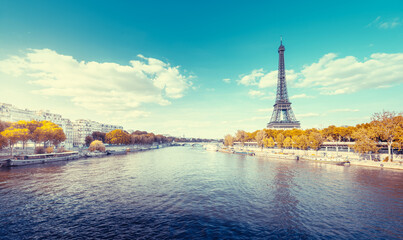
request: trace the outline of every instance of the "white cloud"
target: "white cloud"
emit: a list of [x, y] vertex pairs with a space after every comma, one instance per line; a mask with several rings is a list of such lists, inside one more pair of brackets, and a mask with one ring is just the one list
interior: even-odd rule
[[274, 92], [269, 92], [267, 96], [262, 97], [261, 100], [274, 100], [276, 98], [276, 94], [272, 93]]
[[347, 108], [343, 109], [336, 109], [330, 110], [327, 112], [357, 112], [360, 110], [356, 109], [352, 109]]
[[303, 94], [299, 94], [291, 96], [290, 99], [307, 98], [314, 98], [314, 96], [310, 96], [305, 94], [304, 92]]
[[317, 113], [306, 113], [304, 114], [296, 114], [296, 118], [300, 118], [315, 117], [321, 115]]
[[[268, 73], [261, 77], [258, 86], [261, 88], [265, 88], [270, 87], [277, 86], [278, 72], [278, 70], [276, 70]], [[287, 84], [291, 84], [298, 78], [298, 74], [293, 70], [286, 70], [286, 80]]]
[[[256, 86], [256, 85], [260, 88], [265, 88], [272, 87], [277, 85], [277, 80], [278, 70], [272, 71], [267, 73], [262, 69], [255, 69], [249, 74], [244, 74], [239, 76], [241, 80], [238, 80], [238, 84], [241, 84], [247, 86]], [[296, 80], [298, 76], [299, 75], [293, 71], [295, 70], [286, 70], [286, 76], [287, 84]]]
[[256, 90], [249, 90], [248, 94], [253, 97], [259, 96], [263, 96], [265, 94], [263, 92]]
[[377, 18], [367, 25], [367, 27], [371, 27], [372, 26], [382, 29], [391, 29], [396, 27], [402, 24], [399, 18], [398, 17], [389, 19], [387, 20], [382, 20], [380, 16], [377, 17]]
[[263, 69], [254, 69], [250, 74], [244, 75], [240, 75], [241, 80], [238, 80], [238, 84], [241, 84], [246, 86], [257, 85], [258, 85], [258, 79], [260, 79], [263, 75], [264, 77]]
[[229, 78], [224, 78], [226, 79], [221, 79], [226, 83], [230, 83], [231, 79]]
[[403, 53], [390, 54], [384, 53], [376, 53], [371, 55], [369, 59], [362, 61], [357, 60], [354, 56], [349, 56], [342, 58], [337, 58], [337, 55], [333, 53], [325, 54], [318, 62], [305, 67], [301, 72], [302, 77], [296, 85], [298, 87], [318, 87], [321, 93], [329, 95], [349, 93], [355, 92], [361, 89], [374, 88], [381, 86], [403, 83]]
[[256, 111], [261, 112], [272, 112], [273, 110], [273, 108], [266, 108], [264, 109], [259, 109]]
[[140, 60], [132, 60], [129, 65], [122, 65], [114, 63], [86, 62], [77, 60], [70, 56], [62, 55], [50, 49], [31, 49], [23, 56], [12, 56], [0, 62], [0, 71], [16, 77], [23, 76], [27, 78], [29, 83], [41, 87], [33, 93], [50, 96], [63, 96], [71, 98], [72, 102], [87, 109], [92, 109], [102, 113], [107, 113], [119, 111], [130, 111], [128, 116], [135, 117], [146, 113], [136, 109], [144, 103], [154, 103], [162, 105], [170, 104], [170, 99], [175, 99], [183, 97], [184, 93], [192, 84], [190, 80], [191, 76], [186, 76], [181, 73], [178, 66], [173, 66], [160, 60], [139, 55]]

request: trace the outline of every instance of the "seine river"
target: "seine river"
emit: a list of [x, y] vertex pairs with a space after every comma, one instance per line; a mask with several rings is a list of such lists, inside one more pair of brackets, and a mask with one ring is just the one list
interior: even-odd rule
[[273, 160], [255, 157], [204, 151], [200, 148], [186, 147], [172, 147], [162, 149], [125, 155], [0, 170], [0, 239], [401, 239], [403, 235], [403, 171], [358, 167], [347, 167], [288, 160]]

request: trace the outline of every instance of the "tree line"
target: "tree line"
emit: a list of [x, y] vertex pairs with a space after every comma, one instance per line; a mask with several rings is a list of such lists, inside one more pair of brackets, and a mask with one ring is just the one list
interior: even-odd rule
[[224, 145], [228, 146], [232, 146], [234, 142], [241, 142], [242, 146], [246, 142], [257, 142], [259, 147], [271, 147], [299, 149], [304, 150], [308, 149], [319, 150], [324, 141], [337, 142], [354, 142], [353, 149], [357, 152], [362, 154], [371, 152], [376, 154], [379, 150], [378, 143], [383, 142], [387, 144], [389, 157], [391, 160], [391, 152], [394, 147], [399, 150], [403, 149], [403, 113], [399, 113], [384, 111], [379, 113], [375, 113], [371, 118], [371, 122], [359, 124], [355, 126], [345, 126], [337, 127], [333, 125], [327, 127], [323, 129], [310, 128], [305, 130], [299, 129], [282, 130], [268, 129], [257, 130], [253, 132], [247, 132], [239, 129], [234, 136], [227, 134], [224, 138]]
[[14, 147], [18, 143], [22, 143], [23, 149], [25, 149], [27, 142], [30, 141], [34, 142], [35, 146], [39, 144], [43, 144], [43, 146], [53, 145], [53, 146], [57, 147], [61, 142], [65, 141], [66, 137], [64, 133], [62, 128], [57, 125], [49, 121], [38, 121], [34, 120], [30, 121], [25, 121], [21, 120], [21, 121], [11, 123], [0, 121], [0, 149], [9, 146], [11, 151], [12, 156]]
[[174, 140], [171, 138], [169, 138], [162, 135], [151, 133], [144, 131], [140, 131], [138, 130], [131, 133], [120, 129], [117, 129], [107, 133], [99, 132], [93, 132], [92, 135], [86, 136], [85, 141], [86, 146], [90, 146], [91, 143], [96, 140], [100, 141], [103, 143], [118, 145], [131, 145], [136, 144], [149, 145], [155, 142], [160, 144], [163, 143], [171, 142]]
[[100, 141], [103, 143], [118, 145], [132, 145], [136, 144], [145, 145], [149, 145], [154, 143], [158, 143], [160, 144], [164, 143], [177, 142], [202, 142], [213, 141], [213, 139], [189, 138], [184, 138], [168, 137], [158, 134], [150, 133], [143, 131], [137, 130], [131, 133], [120, 129], [116, 129], [108, 133], [98, 132], [99, 131], [94, 132], [90, 135], [86, 136], [85, 141], [85, 146], [90, 146], [91, 143], [96, 140]]

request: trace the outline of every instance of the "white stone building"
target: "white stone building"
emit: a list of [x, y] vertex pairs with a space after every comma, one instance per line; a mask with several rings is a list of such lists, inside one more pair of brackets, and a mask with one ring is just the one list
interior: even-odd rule
[[76, 147], [80, 147], [85, 145], [85, 138], [88, 136], [92, 136], [92, 133], [97, 131], [107, 133], [116, 129], [123, 129], [123, 127], [121, 126], [107, 124], [103, 124], [95, 121], [82, 119], [78, 119], [80, 120], [76, 120], [73, 124], [74, 133], [73, 140], [73, 145]]
[[14, 122], [22, 120], [29, 121], [34, 120], [41, 121], [45, 119], [41, 116], [36, 114], [36, 113], [37, 112], [26, 109], [20, 109], [10, 104], [2, 103], [0, 103], [0, 120], [8, 122]]
[[109, 132], [116, 129], [123, 129], [123, 127], [114, 125], [107, 124], [103, 124], [95, 121], [89, 120], [80, 119], [73, 122], [67, 118], [63, 118], [61, 114], [56, 114], [41, 110], [39, 111], [33, 111], [26, 109], [20, 109], [10, 104], [0, 103], [0, 120], [10, 122], [14, 122], [22, 120], [29, 121], [34, 120], [41, 121], [46, 120], [54, 123], [60, 126], [63, 130], [66, 136], [66, 140], [60, 145], [68, 149], [74, 146], [81, 146], [85, 145], [85, 137], [89, 135], [96, 131], [108, 133]]

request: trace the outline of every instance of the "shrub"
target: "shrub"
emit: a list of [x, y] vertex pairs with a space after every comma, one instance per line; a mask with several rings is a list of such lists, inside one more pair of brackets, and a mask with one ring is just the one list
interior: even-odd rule
[[54, 149], [54, 148], [50, 146], [46, 148], [45, 152], [48, 153], [53, 153]]
[[92, 142], [89, 147], [88, 150], [92, 152], [98, 150], [96, 151], [105, 152], [105, 147], [103, 143], [101, 142], [103, 141], [96, 140]]
[[35, 154], [44, 154], [45, 152], [45, 148], [42, 146], [38, 146], [40, 147], [36, 147], [35, 150]]

